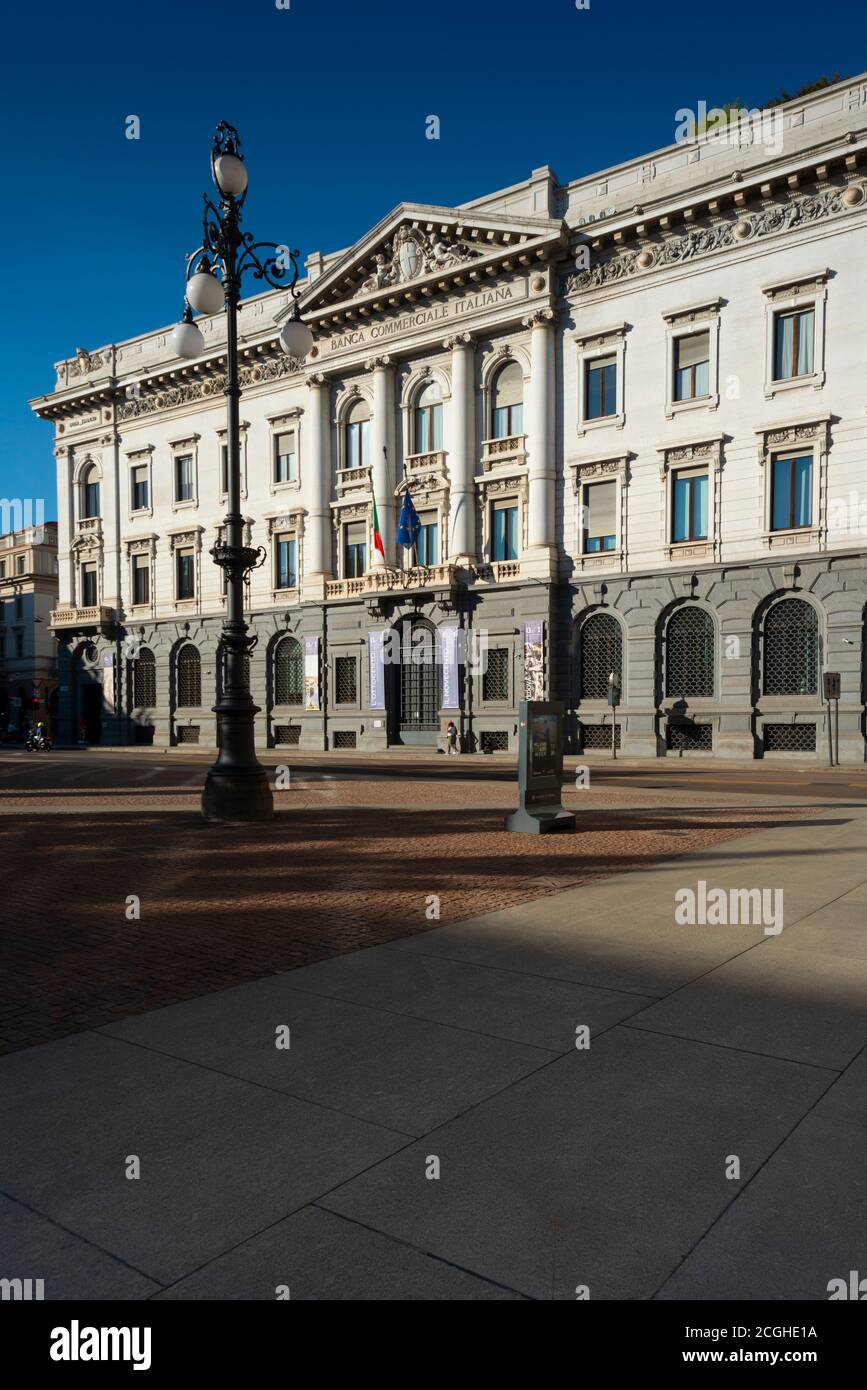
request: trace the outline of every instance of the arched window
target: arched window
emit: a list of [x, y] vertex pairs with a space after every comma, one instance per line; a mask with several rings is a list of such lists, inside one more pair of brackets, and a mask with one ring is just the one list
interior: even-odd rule
[[443, 411], [440, 385], [436, 381], [432, 381], [418, 394], [414, 414], [414, 452], [419, 454], [442, 450], [443, 446]]
[[523, 432], [523, 375], [519, 363], [512, 361], [505, 364], [498, 372], [494, 380], [491, 394], [492, 402], [492, 438], [497, 439], [508, 438]]
[[357, 468], [370, 464], [370, 409], [365, 399], [358, 399], [353, 404], [346, 419], [345, 432], [345, 468]]
[[287, 636], [278, 641], [273, 654], [273, 704], [278, 706], [291, 705], [301, 705], [303, 696], [303, 651], [300, 643], [295, 637]]
[[81, 514], [83, 518], [95, 518], [100, 516], [100, 474], [96, 465], [92, 464], [85, 471], [82, 481]]
[[700, 608], [692, 606], [678, 609], [670, 618], [666, 632], [665, 665], [665, 695], [672, 697], [712, 697], [714, 693], [715, 646], [713, 621], [709, 613]]
[[152, 708], [156, 703], [156, 673], [155, 658], [153, 652], [148, 647], [141, 647], [137, 652], [135, 658], [132, 662], [133, 674], [133, 704], [135, 708]]
[[767, 613], [764, 623], [763, 690], [765, 695], [801, 695], [816, 694], [818, 689], [818, 654], [819, 638], [817, 613], [811, 605], [802, 599], [786, 598], [773, 605]]
[[176, 660], [176, 682], [177, 698], [176, 702], [178, 707], [201, 707], [201, 664], [198, 649], [191, 644], [185, 644], [178, 653]]
[[609, 614], [600, 613], [591, 616], [581, 627], [579, 649], [579, 690], [581, 699], [607, 699], [610, 673], [614, 672], [622, 688], [622, 634], [619, 622]]

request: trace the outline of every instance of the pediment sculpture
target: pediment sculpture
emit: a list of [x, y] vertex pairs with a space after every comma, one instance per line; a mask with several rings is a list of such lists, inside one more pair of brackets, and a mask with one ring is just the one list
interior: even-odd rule
[[413, 280], [425, 274], [448, 269], [476, 258], [482, 253], [459, 238], [447, 241], [440, 237], [427, 235], [418, 229], [404, 226], [399, 229], [394, 238], [390, 249], [376, 254], [374, 271], [361, 283], [360, 292], [368, 292]]

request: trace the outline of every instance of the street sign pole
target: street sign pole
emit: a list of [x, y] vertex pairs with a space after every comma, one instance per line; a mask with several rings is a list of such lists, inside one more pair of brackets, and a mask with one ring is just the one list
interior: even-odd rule
[[[829, 766], [833, 767], [835, 763], [835, 744], [836, 746], [836, 762], [839, 766], [839, 700], [841, 692], [841, 672], [824, 672], [823, 677], [823, 693], [827, 706]], [[835, 706], [834, 721], [834, 728], [832, 732], [832, 717], [831, 704], [832, 700]]]

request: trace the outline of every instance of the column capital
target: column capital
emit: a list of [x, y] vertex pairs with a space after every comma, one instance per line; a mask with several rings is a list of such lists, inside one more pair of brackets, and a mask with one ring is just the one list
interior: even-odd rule
[[308, 387], [323, 387], [330, 385], [330, 379], [329, 375], [322, 371], [315, 371], [307, 374], [305, 379]]
[[365, 362], [365, 369], [369, 371], [376, 370], [386, 369], [394, 365], [394, 358], [387, 354], [383, 354], [368, 358]]
[[468, 332], [460, 332], [443, 339], [442, 345], [445, 350], [452, 350], [459, 347], [465, 347], [473, 345], [474, 341], [473, 335]]
[[522, 319], [522, 326], [526, 328], [544, 327], [548, 327], [552, 326], [555, 316], [554, 311], [549, 307], [544, 307], [535, 310], [531, 313]]

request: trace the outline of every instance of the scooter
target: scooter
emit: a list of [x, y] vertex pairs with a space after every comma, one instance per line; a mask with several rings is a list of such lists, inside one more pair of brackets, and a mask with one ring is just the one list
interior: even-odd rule
[[52, 745], [51, 739], [40, 730], [28, 736], [25, 745], [27, 751], [51, 751]]

